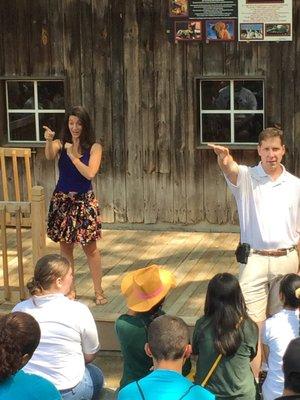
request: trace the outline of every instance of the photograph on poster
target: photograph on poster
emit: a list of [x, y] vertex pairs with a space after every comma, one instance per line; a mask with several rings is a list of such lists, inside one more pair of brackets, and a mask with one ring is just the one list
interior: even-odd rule
[[169, 16], [172, 17], [187, 17], [188, 15], [188, 0], [169, 0]]
[[198, 20], [197, 21], [193, 20], [188, 20], [190, 21], [175, 21], [174, 24], [175, 30], [174, 28], [175, 34], [175, 41], [201, 41], [202, 39], [202, 22]]
[[284, 3], [284, 0], [246, 0], [246, 4], [265, 4], [280, 3]]
[[263, 31], [263, 24], [261, 23], [241, 23], [240, 26], [240, 40], [263, 40], [264, 36]]
[[205, 24], [206, 32], [206, 40], [209, 41], [234, 41], [235, 39], [235, 21], [233, 20], [206, 20], [206, 26]]
[[291, 26], [289, 23], [285, 24], [277, 24], [267, 23], [269, 24], [265, 24], [265, 35], [268, 36], [289, 36], [291, 32]]

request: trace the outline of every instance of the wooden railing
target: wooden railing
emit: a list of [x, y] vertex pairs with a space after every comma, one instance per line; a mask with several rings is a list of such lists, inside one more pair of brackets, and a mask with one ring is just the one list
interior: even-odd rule
[[31, 201], [26, 202], [16, 201], [0, 201], [0, 213], [1, 235], [2, 261], [3, 268], [4, 296], [5, 300], [11, 300], [11, 290], [9, 269], [8, 256], [7, 233], [7, 229], [14, 229], [7, 227], [7, 215], [14, 218], [15, 223], [18, 271], [19, 289], [20, 299], [26, 298], [26, 295], [24, 281], [24, 272], [22, 238], [22, 214], [30, 214], [32, 245], [32, 265], [35, 265], [36, 261], [45, 253], [46, 238], [45, 215], [45, 200], [43, 187], [39, 186], [34, 186], [31, 190]]
[[[32, 185], [30, 165], [31, 152], [31, 148], [8, 148], [0, 147], [0, 164], [2, 193], [4, 202], [12, 201], [21, 202], [21, 196], [23, 200], [30, 202], [32, 195]], [[21, 216], [21, 220], [22, 226], [26, 226], [30, 227], [31, 223], [30, 218], [24, 212]], [[6, 217], [6, 221], [7, 225], [15, 225], [14, 219], [11, 219], [9, 213]], [[21, 178], [20, 170], [24, 172], [24, 179], [22, 177], [22, 183], [24, 181], [24, 185], [20, 185], [20, 176]], [[20, 190], [24, 186], [23, 192]]]

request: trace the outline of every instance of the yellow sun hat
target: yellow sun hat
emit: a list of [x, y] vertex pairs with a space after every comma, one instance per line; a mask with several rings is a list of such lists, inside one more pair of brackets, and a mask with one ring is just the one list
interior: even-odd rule
[[128, 308], [137, 312], [145, 312], [150, 310], [164, 298], [172, 288], [176, 286], [175, 278], [170, 272], [156, 265], [150, 265], [150, 266], [127, 273], [122, 280], [121, 285], [121, 291], [125, 298]]

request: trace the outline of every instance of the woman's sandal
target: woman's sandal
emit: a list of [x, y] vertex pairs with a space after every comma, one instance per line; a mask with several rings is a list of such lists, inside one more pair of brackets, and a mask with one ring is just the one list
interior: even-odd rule
[[94, 301], [96, 305], [103, 305], [107, 304], [108, 301], [103, 292], [104, 291], [99, 291], [101, 292], [95, 292], [95, 296]]

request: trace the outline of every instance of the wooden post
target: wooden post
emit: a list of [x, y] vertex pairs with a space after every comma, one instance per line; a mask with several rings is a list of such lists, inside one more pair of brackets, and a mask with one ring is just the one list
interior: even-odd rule
[[18, 264], [19, 289], [20, 296], [20, 300], [24, 300], [26, 298], [24, 280], [24, 275], [23, 254], [22, 240], [21, 221], [21, 217], [22, 213], [21, 211], [21, 207], [19, 207], [16, 211], [15, 217], [16, 225], [17, 250]]
[[44, 188], [40, 186], [34, 186], [32, 189], [31, 214], [31, 221], [32, 243], [33, 261], [33, 265], [35, 265], [38, 259], [42, 257], [45, 253], [46, 243], [46, 235], [45, 212], [45, 203]]
[[3, 270], [4, 292], [4, 296], [5, 300], [10, 300], [11, 294], [9, 283], [8, 265], [7, 248], [6, 224], [6, 209], [4, 205], [0, 205], [1, 227], [1, 242], [2, 252]]

